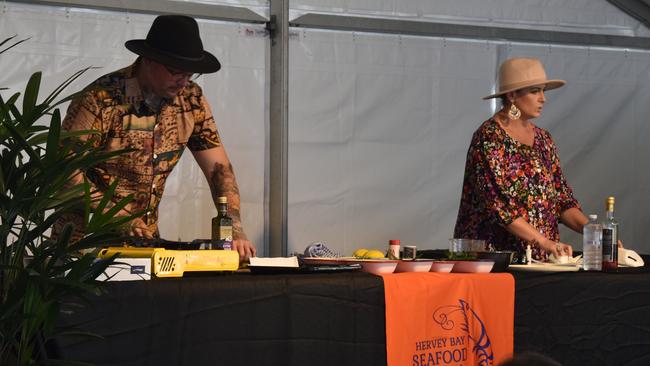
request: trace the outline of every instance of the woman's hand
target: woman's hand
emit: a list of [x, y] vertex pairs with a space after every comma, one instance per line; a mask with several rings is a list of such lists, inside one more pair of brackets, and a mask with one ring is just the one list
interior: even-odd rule
[[514, 235], [524, 240], [529, 243], [536, 245], [547, 252], [554, 255], [557, 258], [564, 255], [572, 256], [573, 252], [572, 247], [569, 245], [561, 242], [557, 242], [550, 240], [524, 219], [520, 217], [514, 220], [510, 225], [506, 226], [507, 230]]
[[572, 246], [561, 242], [557, 242], [547, 239], [537, 243], [539, 247], [543, 249], [547, 252], [553, 255], [554, 257], [559, 259], [562, 256], [567, 256], [572, 257], [573, 253]]

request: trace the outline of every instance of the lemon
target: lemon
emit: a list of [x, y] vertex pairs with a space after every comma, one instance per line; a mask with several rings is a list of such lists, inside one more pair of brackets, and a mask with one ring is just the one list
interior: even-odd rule
[[368, 251], [369, 250], [365, 248], [361, 248], [354, 251], [353, 256], [356, 257], [365, 257]]
[[370, 250], [369, 250], [365, 253], [365, 257], [368, 258], [374, 259], [385, 258], [384, 253], [381, 251], [374, 249]]

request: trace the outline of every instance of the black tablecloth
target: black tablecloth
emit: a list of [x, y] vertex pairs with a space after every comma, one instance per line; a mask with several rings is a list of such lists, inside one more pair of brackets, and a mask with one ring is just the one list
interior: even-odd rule
[[515, 310], [515, 352], [536, 351], [550, 356], [566, 365], [650, 365], [650, 273], [643, 269], [625, 269], [618, 273], [589, 272], [567, 273], [514, 273], [516, 283]]
[[[65, 325], [82, 323], [81, 328], [102, 335], [105, 339], [61, 339], [58, 345], [61, 355], [67, 359], [87, 361], [102, 365], [346, 365], [386, 365], [384, 292], [382, 278], [364, 273], [280, 275], [222, 274], [176, 279], [110, 283], [106, 294], [93, 300], [91, 307], [72, 314], [63, 314], [61, 323]], [[514, 346], [515, 352], [536, 351], [550, 356], [566, 365], [650, 365], [650, 273], [641, 269], [615, 273], [551, 273], [513, 272], [516, 281]]]
[[63, 314], [61, 325], [81, 324], [82, 328], [103, 336], [105, 339], [81, 338], [77, 339], [61, 338], [58, 343], [60, 354], [67, 359], [86, 361], [101, 365], [317, 365], [386, 365], [384, 302], [383, 284], [381, 278], [364, 273], [351, 272], [334, 274], [263, 275], [241, 274], [220, 275], [132, 282], [116, 282], [109, 285], [107, 294], [93, 300], [92, 308], [73, 314]]

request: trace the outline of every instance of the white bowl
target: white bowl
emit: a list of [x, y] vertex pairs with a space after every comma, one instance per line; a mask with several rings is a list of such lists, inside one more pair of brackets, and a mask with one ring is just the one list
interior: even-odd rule
[[461, 273], [486, 273], [490, 272], [495, 262], [492, 260], [476, 260], [474, 261], [454, 261], [455, 263], [452, 272]]
[[455, 265], [455, 263], [451, 261], [435, 261], [437, 262], [433, 262], [430, 268], [431, 273], [432, 272], [442, 272], [446, 273], [451, 272]]
[[421, 259], [414, 260], [400, 260], [396, 268], [395, 272], [427, 272], [430, 270], [433, 260]]
[[369, 259], [367, 260], [359, 260], [354, 262], [361, 264], [362, 268], [362, 271], [378, 275], [381, 274], [388, 274], [394, 272], [398, 264], [398, 260], [375, 260]]

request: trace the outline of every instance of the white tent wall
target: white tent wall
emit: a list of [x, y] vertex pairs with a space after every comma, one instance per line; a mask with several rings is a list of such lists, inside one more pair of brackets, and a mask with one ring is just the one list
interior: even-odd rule
[[[242, 221], [249, 237], [262, 249], [265, 244], [265, 190], [267, 178], [267, 84], [268, 37], [262, 25], [219, 22], [198, 19], [205, 48], [216, 55], [223, 67], [217, 74], [203, 75], [198, 80], [210, 102], [220, 133], [238, 177], [242, 202]], [[0, 86], [10, 88], [2, 94], [24, 90], [27, 77], [36, 71], [43, 71], [43, 97], [76, 71], [89, 66], [101, 67], [89, 71], [68, 89], [69, 93], [79, 90], [99, 76], [132, 63], [136, 56], [123, 47], [125, 40], [145, 37], [154, 17], [150, 15], [12, 3], [0, 4], [0, 39], [16, 34], [21, 38], [32, 38], [0, 56]], [[205, 178], [190, 154], [187, 150], [169, 179], [160, 208], [160, 230], [163, 238], [188, 240], [210, 237], [210, 220], [216, 213]]]
[[[548, 102], [539, 124], [555, 137], [566, 174], [586, 212], [603, 213], [605, 196], [613, 195], [618, 199], [617, 214], [622, 224], [622, 238], [629, 247], [648, 252], [648, 217], [640, 212], [650, 198], [647, 186], [650, 175], [643, 167], [643, 156], [650, 156], [643, 139], [649, 132], [644, 118], [650, 110], [645, 102], [650, 81], [650, 53], [645, 51], [545, 45], [533, 45], [332, 31], [294, 30], [290, 51], [289, 251], [300, 251], [313, 240], [325, 241], [330, 248], [348, 255], [358, 247], [385, 247], [389, 239], [402, 239], [404, 244], [427, 248], [447, 248], [447, 238], [452, 236], [458, 207], [466, 152], [473, 131], [490, 116], [495, 105], [480, 98], [492, 91], [499, 61], [512, 56], [530, 56], [542, 59], [550, 76], [568, 80], [567, 87], [547, 93]], [[581, 236], [562, 230], [563, 238], [580, 250]]]
[[[479, 100], [493, 88], [499, 62], [509, 56], [528, 55], [542, 58], [550, 75], [568, 80], [567, 87], [548, 93], [548, 102], [539, 124], [553, 134], [560, 150], [564, 170], [586, 212], [601, 212], [605, 195], [615, 195], [626, 245], [650, 253], [650, 244], [643, 241], [650, 229], [650, 217], [642, 211], [650, 199], [650, 175], [645, 168], [647, 126], [650, 62], [647, 51], [435, 38], [291, 28], [290, 50], [288, 252], [302, 251], [307, 244], [318, 239], [346, 254], [359, 246], [385, 247], [387, 239], [396, 238], [423, 248], [445, 248], [452, 233], [458, 206], [466, 151], [473, 130], [492, 113], [495, 104]], [[240, 183], [244, 227], [261, 250], [265, 248], [266, 191], [268, 187], [268, 67], [269, 41], [263, 26], [199, 20], [206, 48], [216, 54], [225, 66], [218, 74], [202, 76], [199, 81], [208, 96]], [[0, 6], [0, 34], [33, 38], [0, 57], [0, 85], [21, 91], [28, 73], [42, 69], [47, 92], [75, 71], [90, 65], [103, 67], [89, 72], [69, 89], [76, 91], [99, 75], [129, 64], [135, 57], [122, 47], [125, 40], [144, 37], [154, 15], [2, 2]], [[435, 2], [420, 0], [290, 0], [291, 19], [308, 12], [553, 31], [648, 37], [649, 30], [604, 0], [444, 0]], [[209, 220], [214, 212], [202, 174], [187, 152], [168, 183], [161, 209], [161, 231], [169, 239], [189, 239], [209, 236]], [[269, 0], [183, 0], [196, 3], [244, 6], [268, 17]], [[579, 248], [579, 237], [563, 231], [562, 236]]]
[[493, 86], [496, 52], [494, 44], [486, 42], [343, 32], [301, 30], [291, 41], [290, 47], [289, 250], [300, 251], [313, 240], [325, 241], [332, 249], [348, 254], [357, 247], [384, 247], [389, 239], [401, 239], [406, 244], [429, 248], [445, 247], [452, 232], [459, 201], [466, 149], [473, 131], [490, 113], [490, 103], [479, 101]]
[[[542, 58], [551, 76], [568, 79], [568, 87], [549, 93], [547, 106], [539, 124], [554, 135], [560, 151], [564, 170], [586, 212], [603, 213], [604, 197], [614, 195], [618, 198], [617, 215], [622, 223], [622, 238], [628, 246], [648, 253], [650, 245], [642, 240], [648, 233], [647, 216], [641, 212], [650, 199], [648, 184], [650, 174], [643, 169], [643, 156], [649, 156], [643, 141], [649, 135], [643, 121], [648, 111], [649, 52], [585, 47], [458, 40], [295, 29], [290, 45], [289, 186], [288, 250], [299, 252], [310, 242], [318, 239], [344, 255], [359, 247], [385, 247], [387, 239], [396, 238], [423, 248], [445, 248], [453, 230], [459, 201], [466, 149], [472, 133], [497, 105], [479, 100], [494, 87], [497, 67], [506, 57], [527, 55]], [[604, 0], [543, 0], [529, 1], [507, 0], [428, 1], [414, 0], [291, 0], [291, 20], [307, 13], [359, 16], [582, 33], [647, 37], [650, 30]], [[562, 228], [562, 238], [580, 249], [580, 236]]]

